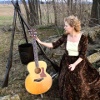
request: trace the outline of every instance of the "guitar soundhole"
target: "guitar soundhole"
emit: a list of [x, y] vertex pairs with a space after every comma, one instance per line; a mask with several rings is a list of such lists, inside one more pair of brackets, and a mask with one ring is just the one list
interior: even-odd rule
[[36, 68], [35, 71], [36, 74], [38, 74], [42, 71], [41, 70], [40, 68]]

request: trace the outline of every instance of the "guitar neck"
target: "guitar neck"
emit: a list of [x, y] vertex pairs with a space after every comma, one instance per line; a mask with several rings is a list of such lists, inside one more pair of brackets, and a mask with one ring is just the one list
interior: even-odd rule
[[33, 39], [33, 48], [34, 52], [33, 50], [34, 54], [34, 59], [36, 67], [39, 67], [38, 59], [38, 55], [37, 46], [36, 39]]

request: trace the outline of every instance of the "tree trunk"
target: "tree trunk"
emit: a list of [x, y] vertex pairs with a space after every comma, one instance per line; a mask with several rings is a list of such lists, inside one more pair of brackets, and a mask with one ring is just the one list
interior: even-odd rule
[[79, 1], [80, 9], [79, 7], [80, 11], [79, 18], [81, 21], [82, 17], [82, 0]]
[[49, 15], [49, 3], [45, 4], [47, 5], [47, 24], [49, 24], [49, 18], [50, 20]]
[[28, 2], [29, 8], [28, 8], [25, 0], [22, 0], [23, 3], [26, 11], [27, 19], [28, 23], [32, 26], [40, 24], [39, 23], [38, 9], [39, 6], [38, 1], [39, 0], [28, 0]]
[[26, 12], [27, 22], [29, 23], [30, 22], [29, 11], [28, 7], [25, 0], [22, 0], [22, 2], [24, 6]]
[[52, 0], [54, 12], [55, 22], [54, 22], [57, 27], [57, 12], [56, 7], [55, 0]]
[[[40, 5], [43, 5], [41, 4], [39, 4], [39, 19], [40, 21], [39, 22], [42, 26], [42, 18], [41, 7]], [[42, 2], [42, 1], [41, 0], [41, 2]]]
[[73, 13], [73, 0], [71, 0], [70, 8], [71, 12], [72, 15]]
[[68, 12], [69, 15], [73, 14], [73, 0], [68, 0], [67, 3], [69, 10], [69, 14]]
[[39, 23], [38, 10], [38, 0], [28, 0], [29, 7], [30, 11], [30, 23], [32, 26], [40, 24]]
[[99, 24], [100, 24], [100, 0], [93, 0], [93, 3], [91, 13], [91, 19], [89, 23], [89, 26], [92, 26], [90, 27], [95, 26]]

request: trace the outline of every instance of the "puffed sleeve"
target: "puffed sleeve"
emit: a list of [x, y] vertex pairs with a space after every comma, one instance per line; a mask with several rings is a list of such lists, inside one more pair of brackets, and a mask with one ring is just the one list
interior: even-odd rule
[[58, 47], [62, 44], [63, 44], [66, 38], [66, 35], [63, 34], [57, 41], [53, 42], [52, 41], [53, 49], [54, 49]]
[[87, 46], [88, 44], [88, 40], [87, 36], [84, 36], [81, 42], [81, 48], [79, 56], [80, 57], [83, 59], [86, 57]]

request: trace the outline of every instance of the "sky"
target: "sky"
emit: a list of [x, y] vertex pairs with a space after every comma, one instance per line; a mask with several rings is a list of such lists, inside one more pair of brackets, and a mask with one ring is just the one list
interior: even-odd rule
[[[84, 1], [88, 1], [92, 2], [94, 0], [81, 0]], [[43, 1], [52, 1], [50, 0], [40, 0]], [[61, 1], [63, 0], [58, 0]], [[66, 0], [66, 1], [67, 1], [68, 0]]]
[[[89, 1], [92, 2], [92, 0], [82, 0], [82, 1]], [[11, 0], [0, 0], [0, 1], [11, 1]], [[45, 0], [41, 0], [41, 1], [45, 1]], [[48, 2], [49, 0], [47, 0]], [[13, 1], [16, 1], [16, 0]], [[19, 0], [19, 1], [21, 1]], [[50, 0], [51, 1], [51, 0]], [[60, 0], [61, 1], [61, 0]]]

